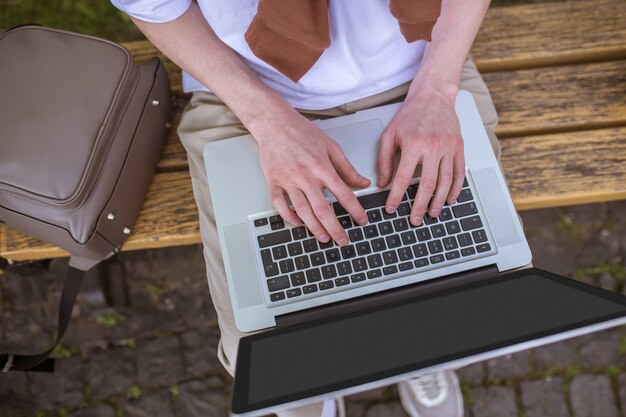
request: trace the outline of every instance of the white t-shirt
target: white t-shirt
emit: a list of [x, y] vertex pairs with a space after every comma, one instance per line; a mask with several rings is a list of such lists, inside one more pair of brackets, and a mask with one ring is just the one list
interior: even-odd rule
[[[408, 43], [400, 32], [398, 21], [390, 12], [388, 0], [362, 0], [358, 2], [339, 0], [329, 1], [329, 23], [331, 35], [331, 45], [314, 65], [296, 84], [253, 54], [244, 38], [244, 34], [256, 13], [258, 0], [197, 0], [205, 18], [220, 39], [238, 53], [259, 76], [262, 81], [282, 96], [296, 108], [312, 110], [330, 108], [390, 89], [412, 79], [415, 75], [423, 54], [425, 41]], [[116, 7], [137, 19], [157, 23], [171, 21], [182, 15], [191, 4], [191, 0], [111, 0]], [[190, 92], [209, 89], [183, 71], [183, 87], [186, 92]]]

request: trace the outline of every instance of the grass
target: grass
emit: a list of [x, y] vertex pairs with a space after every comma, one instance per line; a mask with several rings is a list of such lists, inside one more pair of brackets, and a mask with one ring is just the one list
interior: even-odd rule
[[101, 326], [108, 327], [113, 327], [120, 323], [120, 322], [125, 320], [125, 316], [116, 312], [111, 313], [104, 313], [99, 315], [95, 317], [96, 324]]
[[140, 399], [143, 394], [143, 393], [140, 387], [136, 385], [133, 385], [128, 391], [126, 395], [127, 399]]

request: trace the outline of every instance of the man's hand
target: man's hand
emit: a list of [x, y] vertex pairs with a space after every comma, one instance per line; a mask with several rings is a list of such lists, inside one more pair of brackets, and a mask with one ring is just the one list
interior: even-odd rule
[[392, 177], [394, 155], [399, 148], [402, 154], [395, 174], [386, 206], [386, 211], [390, 213], [396, 210], [412, 178], [416, 165], [421, 164], [421, 176], [416, 197], [411, 211], [410, 222], [416, 226], [420, 225], [427, 210], [430, 217], [438, 217], [444, 203], [453, 203], [459, 195], [463, 183], [465, 172], [464, 152], [459, 123], [454, 109], [455, 93], [445, 94], [432, 87], [426, 87], [410, 92], [400, 109], [381, 136], [378, 161], [379, 179], [378, 187], [386, 187]]
[[[348, 243], [348, 236], [338, 221], [333, 209], [324, 196], [322, 189], [327, 188], [358, 224], [362, 225], [367, 223], [367, 214], [349, 187], [367, 187], [370, 182], [359, 174], [348, 160], [339, 145], [312, 123], [294, 111], [279, 121], [274, 120], [266, 124], [264, 128], [254, 134], [259, 144], [261, 165], [270, 189], [273, 204], [283, 219], [293, 224], [300, 224], [300, 218], [321, 242], [328, 242], [331, 238], [342, 246]], [[290, 208], [286, 196], [289, 197], [295, 211]]]

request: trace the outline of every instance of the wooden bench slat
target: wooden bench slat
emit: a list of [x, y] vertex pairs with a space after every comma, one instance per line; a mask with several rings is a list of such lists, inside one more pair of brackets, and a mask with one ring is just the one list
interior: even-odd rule
[[[505, 72], [488, 73], [483, 76], [490, 90], [499, 115], [499, 124], [495, 133], [502, 139], [519, 136], [619, 126], [626, 126], [626, 60], [611, 62], [533, 69]], [[172, 129], [164, 157], [159, 166], [163, 169], [184, 169], [187, 165], [186, 154], [176, 135], [175, 129]]]
[[626, 2], [621, 0], [587, 0], [583, 1], [566, 1], [492, 8], [489, 9], [475, 41], [471, 53], [479, 69], [484, 72], [516, 69], [533, 67], [622, 58], [626, 57]]
[[[525, 137], [503, 141], [502, 161], [516, 207], [519, 210], [612, 200], [626, 198], [626, 186], [623, 181], [626, 176], [626, 127]], [[164, 247], [196, 243], [200, 242], [196, 210], [192, 194], [190, 179], [187, 172], [171, 172], [157, 175], [149, 191], [149, 195], [133, 233], [123, 250]], [[9, 239], [0, 239], [0, 256], [16, 260], [35, 259], [65, 256], [60, 250], [5, 228], [0, 230]]]

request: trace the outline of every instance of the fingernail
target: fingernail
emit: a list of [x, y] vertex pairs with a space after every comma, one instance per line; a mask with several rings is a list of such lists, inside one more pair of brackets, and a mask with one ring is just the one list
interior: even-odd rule
[[348, 239], [346, 238], [341, 238], [337, 243], [339, 244], [337, 245], [343, 246], [347, 244], [348, 243]]
[[321, 235], [319, 240], [325, 243], [329, 241], [330, 240], [330, 236], [326, 234], [322, 234], [324, 235]]
[[364, 218], [363, 218], [358, 222], [360, 226], [363, 226], [367, 224], [368, 222], [368, 218], [366, 217]]
[[390, 214], [394, 212], [395, 212], [396, 208], [397, 207], [392, 206], [388, 206], [384, 209], [386, 210], [388, 214]]
[[440, 215], [440, 210], [438, 209], [433, 209], [435, 210], [432, 210], [430, 215], [432, 216], [430, 217], [438, 217], [439, 213]]
[[416, 225], [417, 226], [421, 224], [422, 218], [418, 216], [413, 216], [411, 219], [412, 224]]

